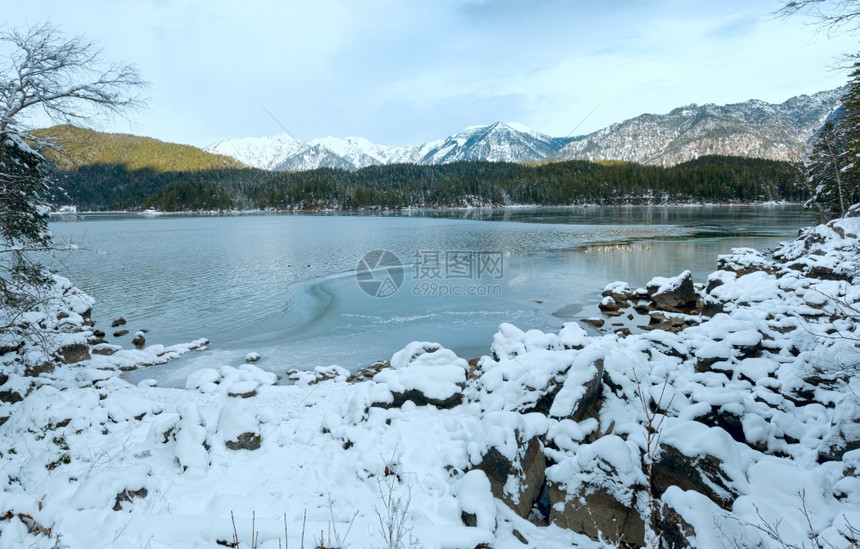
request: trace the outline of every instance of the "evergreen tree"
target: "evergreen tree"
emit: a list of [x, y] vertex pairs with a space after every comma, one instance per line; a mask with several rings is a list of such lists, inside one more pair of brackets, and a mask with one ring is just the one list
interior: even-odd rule
[[806, 204], [807, 208], [818, 210], [820, 217], [828, 219], [844, 215], [849, 205], [848, 200], [847, 175], [844, 170], [850, 163], [845, 137], [841, 127], [828, 120], [818, 132], [815, 141], [804, 170], [807, 184], [811, 196]]
[[[852, 205], [860, 202], [860, 61], [855, 61], [848, 85], [849, 89], [843, 97], [843, 113], [831, 127], [823, 128], [818, 134], [806, 169], [807, 181], [813, 191], [813, 196], [809, 205], [819, 210], [825, 218], [843, 216]], [[817, 25], [829, 35], [842, 33], [853, 34], [860, 31], [860, 0], [783, 0], [783, 6], [776, 12], [786, 18], [798, 13], [804, 13], [813, 17]], [[860, 58], [855, 54], [854, 59]]]
[[843, 173], [844, 186], [842, 189], [847, 207], [860, 202], [860, 61], [856, 61], [850, 77], [849, 87], [843, 99], [843, 105], [845, 112], [840, 123], [844, 132], [847, 152], [846, 157], [846, 163]]
[[857, 63], [851, 75], [848, 90], [843, 97], [842, 112], [834, 121], [827, 121], [816, 135], [812, 150], [805, 166], [806, 182], [812, 196], [806, 206], [818, 210], [825, 219], [843, 216], [853, 204], [860, 202], [860, 63]]
[[28, 251], [50, 248], [51, 236], [47, 229], [47, 212], [51, 210], [47, 205], [49, 187], [45, 175], [45, 164], [42, 157], [12, 135], [0, 135], [0, 244], [0, 295], [5, 304], [15, 307], [21, 306], [28, 293], [22, 290], [29, 286], [40, 285], [45, 282], [44, 273], [38, 265], [31, 262]]

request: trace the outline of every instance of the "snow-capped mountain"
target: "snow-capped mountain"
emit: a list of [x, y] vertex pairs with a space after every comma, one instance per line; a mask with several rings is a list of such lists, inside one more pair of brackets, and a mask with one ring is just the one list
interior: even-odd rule
[[441, 164], [459, 161], [492, 161], [521, 162], [542, 160], [565, 145], [570, 139], [552, 137], [539, 133], [519, 124], [498, 122], [487, 126], [472, 126], [450, 137], [428, 143], [417, 149], [413, 162], [423, 164]]
[[664, 115], [645, 114], [574, 139], [548, 160], [622, 160], [646, 164], [673, 165], [705, 155], [732, 155], [790, 161], [802, 161], [808, 140], [839, 105], [845, 88], [791, 98], [782, 104], [772, 104], [757, 100], [722, 106], [711, 104], [680, 107]]
[[250, 166], [266, 169], [298, 171], [326, 167], [353, 170], [372, 165], [400, 163], [437, 164], [468, 160], [521, 162], [540, 160], [557, 151], [570, 140], [544, 135], [519, 124], [498, 122], [490, 125], [469, 127], [454, 135], [416, 147], [411, 146], [397, 147], [374, 144], [366, 139], [355, 137], [342, 139], [331, 137], [302, 142], [286, 134], [260, 138], [227, 139], [204, 149], [210, 152], [231, 156]]
[[716, 154], [796, 161], [803, 160], [809, 140], [832, 112], [838, 107], [845, 88], [792, 98], [778, 105], [756, 100], [721, 106], [711, 104], [680, 107], [666, 114], [644, 114], [586, 135], [573, 138], [551, 137], [515, 123], [500, 123], [469, 127], [454, 135], [417, 146], [400, 147], [379, 145], [358, 137], [339, 138], [329, 137], [304, 142], [285, 134], [259, 138], [227, 139], [204, 149], [210, 152], [231, 156], [247, 165], [263, 169], [296, 171], [327, 167], [353, 170], [368, 166], [398, 163], [441, 164], [459, 161], [500, 161], [515, 162], [572, 160], [620, 160], [647, 164], [672, 165], [706, 155]]
[[387, 164], [402, 162], [410, 162], [414, 147], [394, 147], [375, 144], [366, 139], [357, 137], [349, 137], [342, 139], [332, 137], [310, 140], [303, 147], [284, 158], [275, 169], [286, 171], [298, 171], [324, 167], [338, 168], [352, 170], [372, 165]]
[[305, 143], [285, 133], [263, 138], [235, 138], [227, 139], [205, 148], [205, 151], [229, 156], [249, 166], [267, 170], [275, 170], [287, 158], [295, 154], [305, 147]]

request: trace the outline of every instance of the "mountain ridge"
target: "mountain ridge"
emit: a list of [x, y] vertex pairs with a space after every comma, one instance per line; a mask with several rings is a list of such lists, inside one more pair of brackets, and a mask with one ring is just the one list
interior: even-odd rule
[[288, 134], [278, 134], [271, 137], [226, 139], [203, 149], [206, 151], [229, 156], [249, 166], [276, 171], [302, 171], [323, 167], [354, 170], [369, 166], [405, 163], [432, 165], [461, 161], [526, 162], [577, 160], [605, 161], [612, 160], [667, 166], [671, 166], [706, 155], [725, 155], [797, 162], [803, 160], [809, 140], [832, 112], [839, 106], [844, 87], [808, 95], [795, 96], [777, 105], [756, 99], [728, 105], [692, 104], [678, 107], [665, 114], [644, 114], [606, 127], [586, 135], [571, 137], [555, 137], [540, 133], [521, 124], [497, 122], [486, 125], [470, 126], [454, 134], [416, 146], [392, 146], [375, 144], [361, 137], [334, 138], [330, 137], [301, 141]]
[[318, 138], [303, 142], [287, 134], [258, 138], [251, 137], [225, 139], [202, 150], [231, 157], [249, 166], [278, 171], [301, 171], [323, 167], [354, 170], [369, 166], [408, 163], [430, 165], [470, 160], [518, 162], [539, 161], [568, 141], [564, 138], [551, 137], [516, 123], [496, 122], [488, 125], [470, 126], [450, 136], [428, 142], [418, 146], [392, 146], [375, 144], [364, 138], [358, 137], [337, 138], [333, 137]]
[[741, 103], [724, 105], [706, 104], [700, 106], [695, 104], [679, 107], [664, 115], [644, 114], [577, 138], [547, 159], [552, 161], [567, 160], [622, 160], [648, 164], [670, 166], [706, 155], [727, 155], [797, 162], [803, 160], [809, 140], [832, 112], [840, 105], [844, 88], [793, 97], [778, 105], [754, 99]]

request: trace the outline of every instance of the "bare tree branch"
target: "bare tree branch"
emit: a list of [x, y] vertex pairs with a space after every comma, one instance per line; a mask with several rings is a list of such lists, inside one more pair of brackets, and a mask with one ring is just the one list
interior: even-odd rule
[[13, 29], [0, 32], [0, 41], [13, 50], [5, 63], [0, 64], [0, 135], [13, 131], [23, 133], [18, 126], [21, 113], [38, 107], [55, 122], [75, 124], [88, 124], [99, 114], [119, 114], [142, 107], [145, 99], [139, 94], [147, 85], [133, 65], [102, 62], [102, 50], [94, 43], [80, 36], [65, 38], [57, 27], [47, 22], [24, 29]]
[[121, 114], [144, 105], [140, 93], [147, 86], [134, 66], [103, 61], [102, 52], [95, 43], [80, 36], [67, 38], [51, 23], [43, 23], [23, 29], [0, 29], [0, 336], [30, 330], [30, 336], [39, 337], [38, 328], [18, 325], [24, 312], [47, 306], [45, 299], [56, 299], [51, 289], [54, 279], [33, 253], [58, 250], [48, 229], [49, 199], [51, 184], [45, 160], [37, 149], [59, 146], [47, 140], [39, 140], [23, 127], [24, 117], [41, 109], [52, 121], [79, 125], [92, 123], [97, 116]]
[[817, 25], [830, 36], [842, 33], [853, 33], [860, 30], [860, 0], [785, 0], [781, 8], [776, 11], [777, 16], [786, 18], [799, 14], [805, 14], [810, 16], [815, 20]]

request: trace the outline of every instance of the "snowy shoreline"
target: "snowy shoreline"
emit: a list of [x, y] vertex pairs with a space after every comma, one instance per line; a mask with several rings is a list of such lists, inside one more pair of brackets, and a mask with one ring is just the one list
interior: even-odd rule
[[90, 344], [92, 299], [58, 276], [52, 298], [19, 321], [43, 327], [35, 338], [22, 329], [1, 334], [0, 418], [0, 547], [220, 547], [234, 543], [233, 515], [240, 547], [251, 547], [251, 524], [259, 533], [258, 548], [312, 546], [329, 537], [333, 546], [390, 547], [381, 525], [400, 525], [402, 547], [444, 548], [605, 547], [622, 540], [635, 546], [724, 547], [816, 541], [849, 548], [860, 524], [860, 382], [852, 379], [860, 365], [860, 208], [851, 217], [808, 229], [770, 258], [747, 248], [719, 258], [717, 271], [694, 287], [685, 276], [655, 279], [642, 290], [611, 282], [601, 307], [612, 315], [640, 305], [651, 312], [658, 328], [631, 334], [588, 335], [578, 323], [568, 323], [556, 334], [502, 324], [482, 359], [469, 362], [434, 343], [415, 342], [394, 354], [388, 364], [353, 375], [337, 366], [295, 373], [295, 385], [277, 385], [275, 376], [250, 364], [214, 364], [189, 376], [185, 389], [158, 388], [149, 380], [133, 386], [121, 379], [121, 369], [166, 361], [205, 346], [205, 340], [171, 347], [154, 345], [138, 350]]
[[498, 204], [473, 206], [472, 205], [429, 207], [377, 208], [372, 207], [353, 209], [329, 208], [256, 209], [234, 210], [203, 210], [159, 211], [150, 212], [134, 210], [93, 211], [61, 208], [50, 213], [52, 220], [59, 220], [78, 216], [103, 217], [120, 216], [137, 216], [155, 218], [163, 216], [225, 216], [248, 215], [289, 215], [312, 214], [342, 214], [346, 215], [361, 214], [409, 214], [413, 212], [423, 213], [453, 211], [489, 210], [494, 211], [519, 210], [565, 210], [607, 208], [710, 208], [803, 206], [803, 202], [779, 201], [718, 202], [693, 202], [628, 203], [606, 204], [587, 203], [564, 205], [514, 204], [502, 205]]

